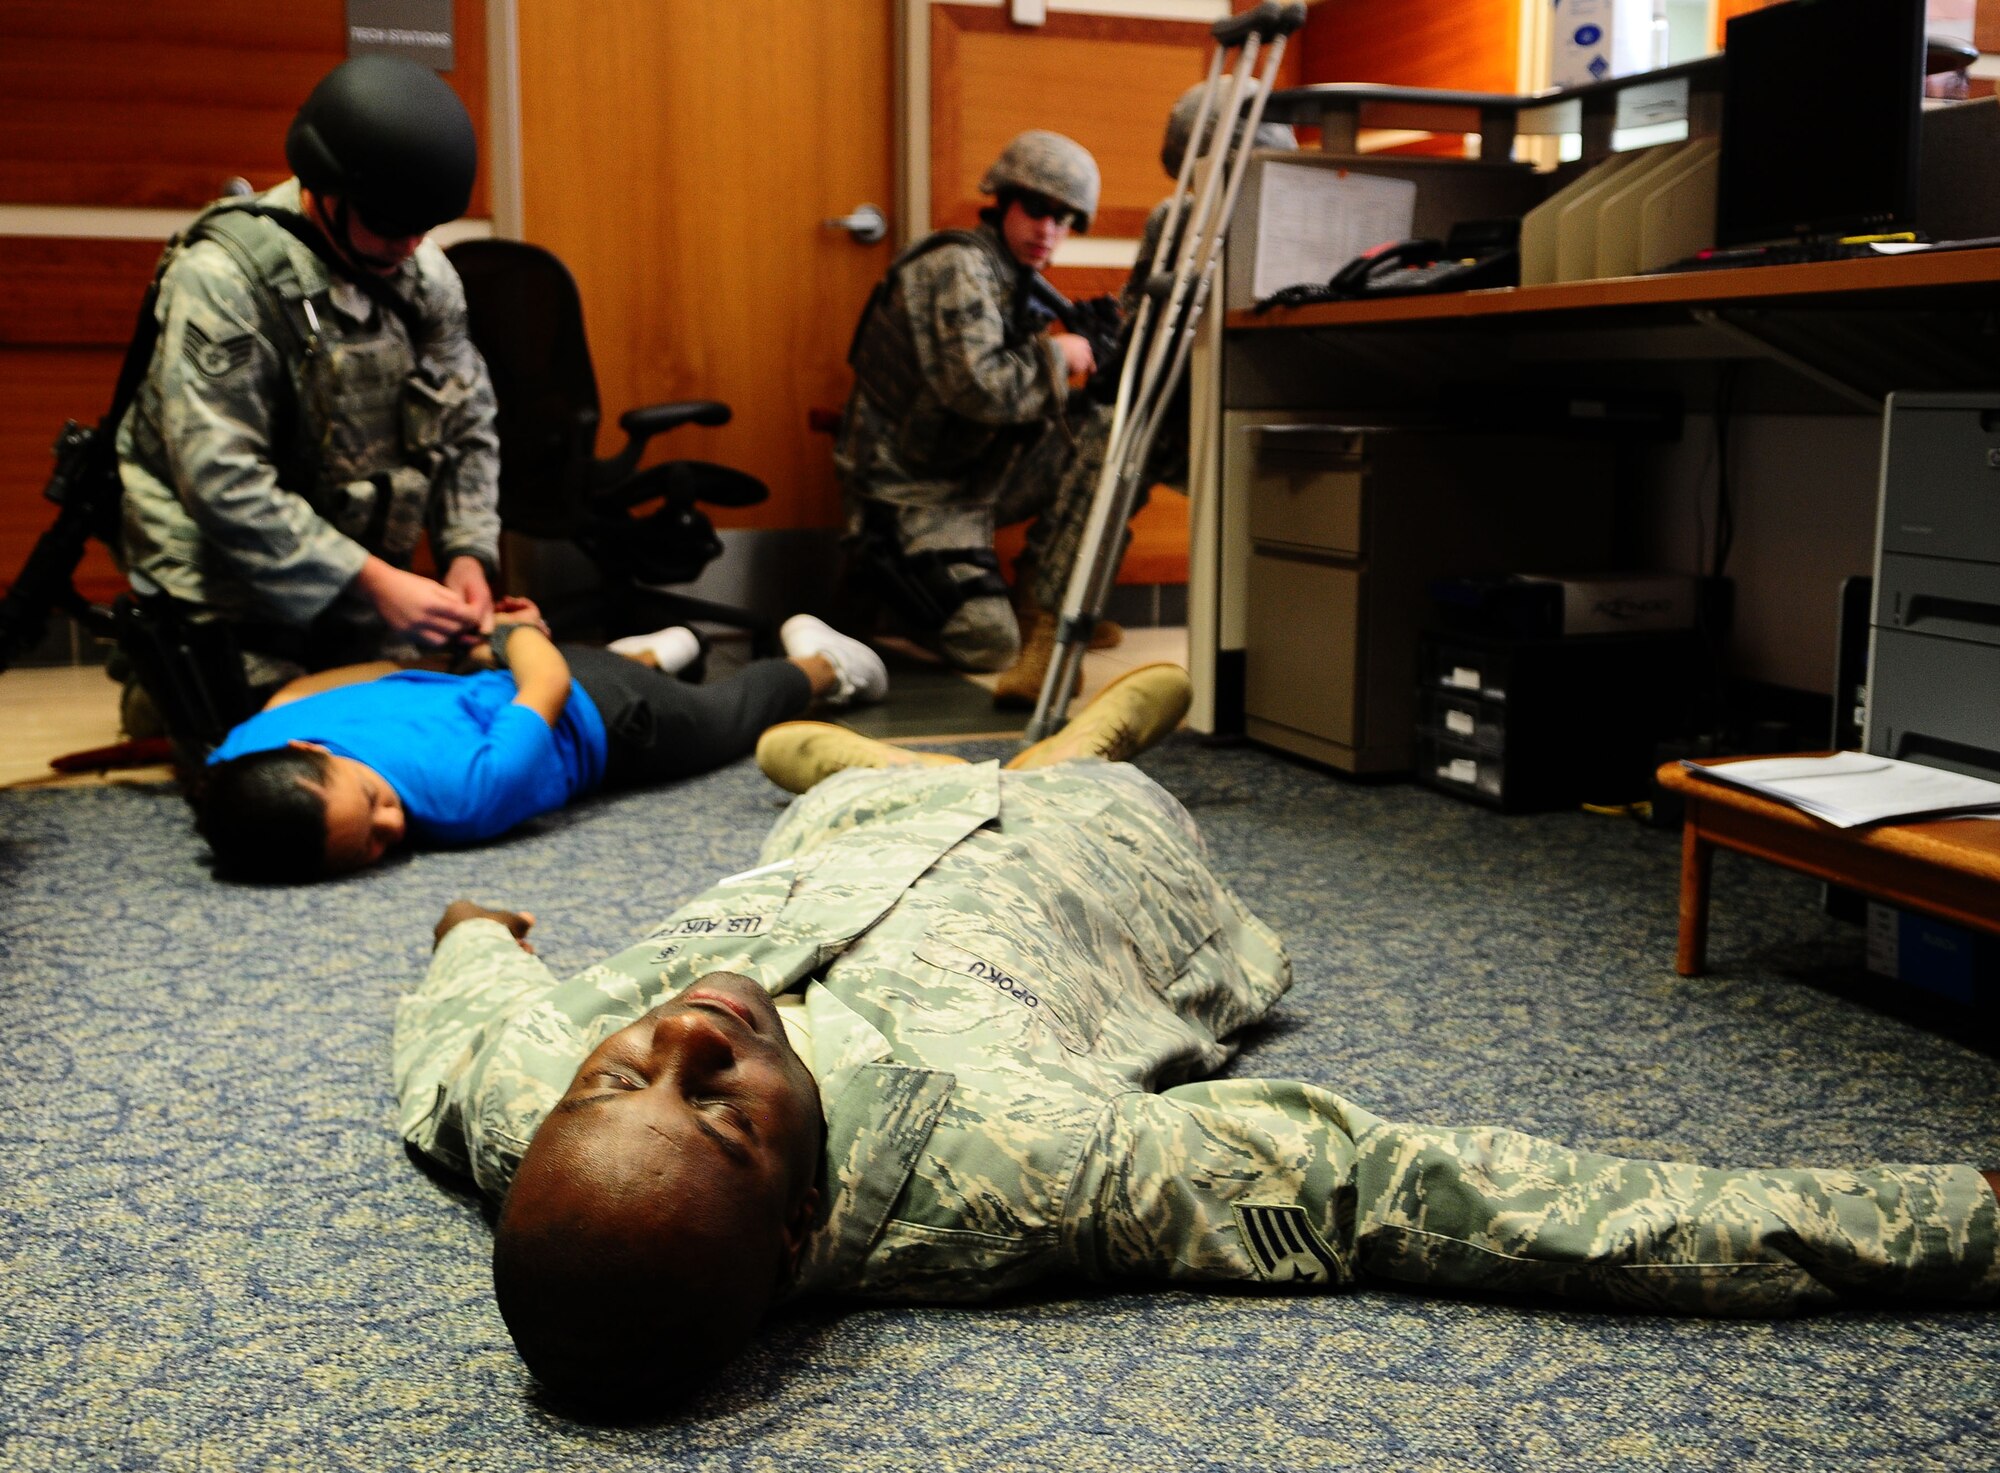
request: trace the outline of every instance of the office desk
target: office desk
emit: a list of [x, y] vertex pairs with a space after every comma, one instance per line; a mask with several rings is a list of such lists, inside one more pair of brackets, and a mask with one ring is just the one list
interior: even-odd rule
[[[1447, 425], [1468, 406], [1492, 406], [1487, 427], [1560, 434], [1586, 427], [1575, 417], [1616, 396], [1705, 410], [1725, 395], [1735, 413], [1877, 415], [1891, 390], [1963, 390], [2000, 384], [2000, 248], [1616, 279], [1226, 313], [1209, 347], [1216, 381], [1206, 455], [1195, 458], [1195, 543], [1190, 582], [1190, 653], [1197, 685], [1197, 729], [1260, 736], [1247, 669], [1255, 657], [1253, 629], [1250, 577], [1264, 539], [1252, 530], [1253, 429], [1260, 424]], [[1407, 601], [1353, 633], [1357, 641], [1385, 641], [1378, 662], [1397, 679], [1415, 635], [1394, 621], [1422, 619], [1420, 602]], [[1394, 753], [1349, 765], [1335, 748], [1365, 743], [1323, 732], [1288, 749], [1354, 769], [1393, 767]], [[1613, 556], [1630, 549], [1629, 529], [1614, 529]], [[1363, 548], [1350, 561], [1364, 571], [1380, 550]], [[1293, 618], [1289, 610], [1256, 626], [1267, 631]], [[1295, 574], [1316, 554], [1289, 552]], [[1322, 647], [1339, 630], [1314, 632]]]
[[1228, 313], [1230, 346], [1258, 357], [1288, 335], [1309, 334], [1370, 356], [1364, 341], [1426, 336], [1436, 343], [1434, 368], [1460, 376], [1524, 358], [1546, 364], [1605, 362], [1656, 366], [1744, 360], [1780, 369], [1803, 407], [1828, 396], [1841, 407], [1876, 412], [1890, 390], [1985, 388], [2000, 378], [2000, 339], [1993, 314], [2000, 313], [2000, 248], [1981, 249], [1624, 278]]
[[1704, 307], [1763, 303], [1792, 306], [1812, 304], [1933, 306], [1954, 296], [1989, 305], [2000, 304], [2000, 247], [1787, 265], [1739, 268], [1494, 289], [1447, 294], [1328, 303], [1267, 311], [1238, 310], [1227, 315], [1230, 330], [1277, 331], [1416, 321], [1435, 322], [1495, 317], [1520, 320], [1619, 308], [1699, 309]]

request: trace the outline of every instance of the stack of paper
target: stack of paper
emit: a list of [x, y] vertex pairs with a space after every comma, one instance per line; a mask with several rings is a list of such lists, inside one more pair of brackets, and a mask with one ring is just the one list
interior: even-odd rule
[[1683, 765], [1705, 779], [1742, 788], [1790, 805], [1838, 827], [1989, 812], [2000, 817], [2000, 783], [1895, 759], [1843, 751], [1830, 756], [1792, 756], [1750, 760], [1711, 766], [1684, 760]]

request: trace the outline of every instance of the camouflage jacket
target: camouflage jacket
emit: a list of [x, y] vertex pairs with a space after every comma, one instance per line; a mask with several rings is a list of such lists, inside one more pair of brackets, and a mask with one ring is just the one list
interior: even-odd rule
[[[387, 284], [417, 308], [422, 340], [414, 343], [406, 326], [274, 224], [256, 222], [283, 244], [287, 280], [255, 284], [221, 243], [202, 239], [175, 250], [162, 280], [156, 309], [160, 336], [149, 371], [118, 433], [128, 566], [138, 577], [179, 598], [236, 619], [302, 626], [358, 594], [344, 593], [370, 552], [405, 568], [421, 533], [428, 529], [439, 568], [463, 553], [494, 567], [498, 552], [498, 452], [493, 394], [486, 369], [468, 337], [462, 284], [437, 245], [427, 239]], [[301, 213], [300, 185], [293, 179], [256, 199], [265, 207]]]
[[808, 1244], [797, 1289], [910, 1299], [975, 1300], [1054, 1274], [1258, 1282], [1273, 1288], [1331, 1290], [1370, 1277], [1459, 1289], [1528, 1291], [1684, 1313], [1781, 1315], [1824, 1306], [1850, 1294], [1988, 1302], [2000, 1293], [2000, 1205], [1977, 1171], [1963, 1165], [1745, 1171], [1600, 1156], [1491, 1126], [1451, 1127], [1387, 1122], [1329, 1090], [1293, 1081], [1228, 1078], [1181, 1083], [1226, 1061], [1232, 1033], [1264, 1014], [1290, 983], [1285, 953], [1209, 871], [1186, 813], [1134, 768], [1090, 762], [1012, 774], [987, 766], [842, 772], [792, 805], [753, 869], [715, 885], [629, 950], [560, 984], [496, 922], [471, 921], [452, 929], [397, 1017], [396, 1076], [405, 1138], [497, 1196], [582, 1057], [606, 1035], [711, 970], [743, 972], [774, 993], [801, 986], [825, 1115], [824, 1216]]
[[[638, 945], [560, 984], [496, 922], [467, 921], [446, 934], [424, 982], [401, 1003], [394, 1066], [404, 1136], [433, 1159], [500, 1196], [532, 1133], [596, 1042], [709, 972], [728, 969], [758, 980], [772, 995], [803, 984], [826, 1120], [825, 1218], [808, 1249], [799, 1289], [925, 1299], [981, 1297], [1053, 1272], [1102, 1275], [1209, 1271], [1170, 1184], [1236, 1165], [1237, 1143], [1200, 1116], [1154, 1117], [1134, 1106], [1153, 1090], [1217, 1068], [1234, 1052], [1229, 1035], [1264, 1014], [1290, 983], [1281, 945], [1210, 873], [1190, 819], [1172, 798], [1131, 767], [1090, 762], [1013, 774], [992, 765], [840, 773], [794, 803], [765, 845], [759, 867], [725, 880], [676, 912]], [[1235, 1241], [1233, 1224], [1208, 1237]]]
[[846, 407], [834, 458], [844, 483], [855, 494], [922, 505], [949, 498], [1011, 456], [1022, 440], [1020, 430], [1059, 415], [1068, 395], [1061, 351], [1035, 326], [1024, 301], [1025, 269], [1014, 260], [994, 228], [982, 224], [975, 233], [984, 244], [952, 242], [914, 248], [898, 261], [879, 296], [871, 299], [850, 356], [858, 380]]

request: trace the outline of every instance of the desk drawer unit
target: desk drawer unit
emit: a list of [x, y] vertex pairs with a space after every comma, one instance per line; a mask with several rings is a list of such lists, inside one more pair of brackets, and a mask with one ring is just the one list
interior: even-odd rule
[[1567, 807], [1579, 802], [1626, 803], [1649, 792], [1656, 740], [1674, 729], [1696, 686], [1701, 668], [1701, 641], [1690, 632], [1667, 632], [1532, 638], [1446, 634], [1426, 636], [1419, 664], [1423, 715], [1417, 733], [1419, 782], [1509, 812]]
[[1506, 715], [1504, 703], [1486, 701], [1478, 695], [1443, 689], [1426, 689], [1421, 692], [1422, 700], [1420, 735], [1430, 735], [1445, 741], [1497, 754], [1505, 750]]
[[1359, 433], [1331, 431], [1312, 426], [1266, 426], [1262, 431], [1249, 498], [1249, 528], [1252, 541], [1264, 546], [1300, 548], [1357, 557], [1362, 549], [1362, 506], [1366, 467]]
[[1611, 520], [1609, 448], [1533, 435], [1469, 435], [1432, 425], [1368, 426], [1322, 421], [1252, 424], [1228, 495], [1242, 495], [1250, 550], [1244, 577], [1244, 725], [1249, 737], [1354, 773], [1409, 771], [1416, 761], [1418, 637], [1431, 616], [1430, 585], [1438, 578], [1499, 566], [1602, 566]]
[[[1245, 703], [1250, 736], [1353, 771], [1360, 739], [1358, 676], [1361, 575], [1356, 568], [1260, 551], [1252, 559], [1248, 581], [1247, 640], [1252, 656], [1246, 667]], [[1281, 652], [1283, 657], [1257, 658], [1259, 652]]]

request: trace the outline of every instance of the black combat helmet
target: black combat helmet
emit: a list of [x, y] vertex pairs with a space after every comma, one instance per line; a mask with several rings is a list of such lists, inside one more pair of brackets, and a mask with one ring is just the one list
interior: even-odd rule
[[477, 164], [477, 146], [471, 119], [455, 92], [430, 68], [405, 58], [366, 54], [341, 64], [318, 83], [295, 117], [285, 141], [286, 161], [305, 186], [318, 193], [337, 196], [353, 207], [370, 230], [385, 237], [415, 236], [463, 214], [469, 202]]

